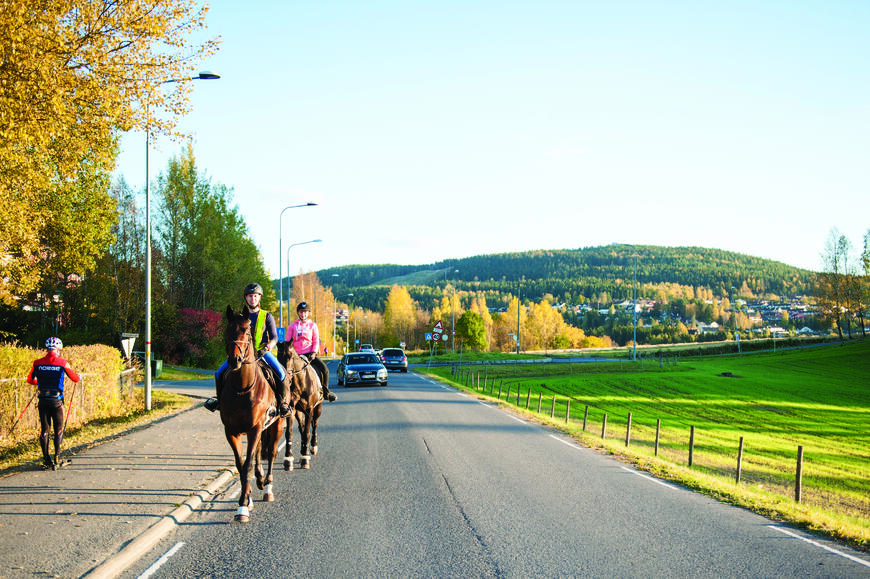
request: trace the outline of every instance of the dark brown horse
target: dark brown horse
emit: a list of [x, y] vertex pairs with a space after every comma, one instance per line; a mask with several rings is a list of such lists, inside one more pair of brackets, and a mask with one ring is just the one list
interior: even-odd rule
[[[278, 360], [285, 368], [291, 379], [291, 396], [296, 420], [301, 438], [300, 465], [304, 470], [310, 468], [311, 456], [317, 455], [317, 424], [322, 412], [323, 402], [323, 395], [318, 375], [308, 360], [298, 355], [290, 342], [278, 343]], [[285, 441], [286, 439], [284, 466], [285, 470], [293, 470], [292, 432], [293, 418], [288, 418], [285, 430]]]
[[[249, 508], [253, 506], [249, 477], [252, 461], [254, 457], [257, 487], [265, 491], [263, 501], [274, 501], [272, 486], [272, 465], [276, 456], [284, 419], [269, 415], [269, 408], [275, 406], [275, 397], [272, 388], [258, 362], [250, 321], [250, 313], [246, 305], [241, 312], [235, 314], [229, 305], [225, 313], [228, 321], [225, 333], [225, 342], [229, 368], [222, 374], [223, 386], [220, 397], [220, 414], [226, 437], [232, 449], [241, 482], [239, 508], [234, 520], [245, 524], [250, 518]], [[244, 462], [242, 458], [242, 435], [247, 436], [247, 446]], [[267, 464], [265, 475], [262, 468], [261, 458]]]

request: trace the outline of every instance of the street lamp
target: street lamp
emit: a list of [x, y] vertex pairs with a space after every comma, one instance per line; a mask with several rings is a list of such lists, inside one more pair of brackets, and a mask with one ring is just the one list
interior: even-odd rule
[[[321, 239], [308, 240], [310, 241], [291, 244], [288, 246], [287, 251], [288, 278], [290, 275], [290, 249], [295, 246], [303, 245], [313, 243], [318, 243], [322, 241]], [[291, 288], [288, 288], [288, 325], [289, 327], [291, 314], [289, 310], [289, 303], [291, 292]], [[279, 288], [283, 288], [283, 278], [279, 276]], [[282, 319], [281, 313], [279, 316], [279, 328], [281, 323]], [[316, 302], [315, 305], [316, 308]]]
[[[451, 328], [452, 336], [451, 340], [452, 344], [452, 354], [455, 354], [455, 282], [453, 286], [452, 299], [452, 323]], [[459, 273], [459, 269], [455, 269], [453, 273]]]
[[[281, 269], [283, 248], [282, 237], [282, 218], [285, 211], [289, 209], [302, 207], [315, 206], [318, 204], [311, 201], [303, 204], [293, 205], [285, 207], [279, 214], [279, 281], [279, 320], [278, 325], [280, 328], [283, 324], [283, 278]], [[288, 311], [288, 324], [290, 315]]]
[[[150, 141], [150, 125], [146, 112], [146, 177], [145, 200], [146, 226], [146, 255], [145, 290], [146, 294], [145, 301], [146, 316], [145, 341], [145, 411], [151, 411], [151, 384], [152, 380], [151, 369], [151, 282], [152, 256], [151, 252], [150, 195], [149, 157]], [[159, 85], [170, 83], [197, 80], [212, 80], [221, 78], [218, 74], [208, 71], [202, 71], [196, 76], [162, 81]]]

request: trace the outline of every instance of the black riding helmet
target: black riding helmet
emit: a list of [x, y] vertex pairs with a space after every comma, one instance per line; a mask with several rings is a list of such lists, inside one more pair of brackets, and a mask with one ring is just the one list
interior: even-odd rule
[[258, 294], [262, 296], [263, 292], [262, 287], [256, 283], [252, 283], [247, 285], [244, 291], [244, 296], [252, 294]]
[[309, 310], [309, 306], [308, 306], [307, 302], [303, 301], [298, 304], [296, 309], [297, 313], [304, 310], [306, 311]]

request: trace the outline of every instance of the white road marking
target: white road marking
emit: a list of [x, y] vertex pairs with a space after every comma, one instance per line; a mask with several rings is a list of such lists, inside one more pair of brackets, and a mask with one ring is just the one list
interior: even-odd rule
[[845, 558], [870, 568], [870, 562], [861, 559], [837, 550], [792, 532], [777, 525], [766, 525], [770, 528], [778, 531], [784, 534], [800, 540], [827, 551]]
[[179, 542], [166, 552], [137, 578], [140, 579], [146, 579], [154, 574], [161, 566], [167, 562], [169, 558], [177, 552], [184, 544], [183, 542]]
[[655, 483], [663, 486], [672, 490], [680, 490], [679, 487], [674, 486], [668, 483], [662, 481], [650, 476], [643, 474], [638, 471], [622, 466], [621, 468], [626, 471], [640, 477], [648, 480]]

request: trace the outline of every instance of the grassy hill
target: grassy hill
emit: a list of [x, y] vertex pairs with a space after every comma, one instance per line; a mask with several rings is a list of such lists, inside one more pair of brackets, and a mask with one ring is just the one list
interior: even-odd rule
[[[322, 283], [335, 287], [335, 293], [354, 292], [357, 305], [378, 310], [392, 284], [423, 288], [443, 288], [448, 282], [465, 291], [480, 291], [499, 296], [522, 294], [524, 299], [538, 301], [549, 295], [556, 301], [575, 303], [582, 298], [593, 301], [605, 294], [614, 300], [631, 298], [635, 275], [635, 255], [637, 266], [637, 284], [642, 296], [653, 297], [656, 291], [669, 290], [676, 286], [707, 289], [715, 296], [730, 296], [734, 287], [739, 295], [793, 295], [810, 293], [813, 273], [777, 261], [711, 248], [613, 245], [575, 249], [545, 250], [475, 256], [422, 265], [402, 265], [386, 264], [350, 265], [317, 271]], [[422, 289], [415, 298], [427, 293]]]

